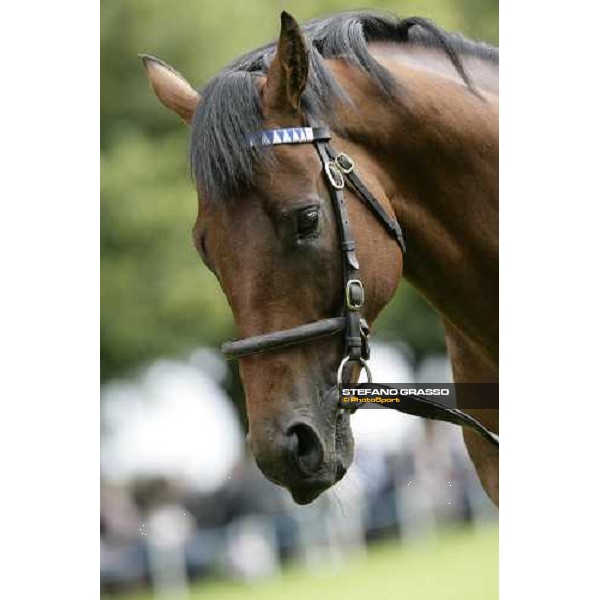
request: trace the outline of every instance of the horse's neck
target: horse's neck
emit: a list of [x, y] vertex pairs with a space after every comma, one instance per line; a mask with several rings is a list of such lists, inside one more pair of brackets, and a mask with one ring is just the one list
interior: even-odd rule
[[496, 67], [472, 59], [468, 65], [485, 99], [478, 98], [463, 85], [446, 58], [431, 50], [393, 49], [383, 46], [375, 52], [380, 60], [398, 79], [404, 91], [398, 104], [373, 103], [373, 92], [365, 78], [354, 86], [353, 97], [361, 114], [360, 124], [356, 118], [349, 125], [350, 132], [359, 139], [386, 178], [384, 185], [399, 221], [405, 230], [408, 247], [404, 270], [405, 275], [452, 325], [487, 354], [493, 361], [497, 360], [498, 328], [498, 108], [494, 82]]

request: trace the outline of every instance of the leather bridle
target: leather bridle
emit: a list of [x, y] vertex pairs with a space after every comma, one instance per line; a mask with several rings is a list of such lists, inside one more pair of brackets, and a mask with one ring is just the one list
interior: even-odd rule
[[[357, 174], [352, 160], [347, 154], [336, 151], [330, 143], [331, 133], [327, 127], [311, 127], [302, 127], [265, 130], [248, 141], [253, 146], [311, 143], [315, 146], [320, 160], [336, 217], [342, 259], [343, 293], [341, 316], [323, 319], [296, 327], [227, 342], [222, 345], [221, 351], [228, 358], [238, 358], [275, 351], [323, 338], [343, 334], [342, 357], [337, 373], [337, 384], [342, 384], [345, 366], [349, 363], [358, 363], [365, 370], [369, 383], [373, 379], [368, 364], [370, 353], [369, 341], [370, 329], [360, 312], [365, 302], [365, 292], [360, 276], [360, 269], [356, 254], [356, 244], [352, 236], [346, 199], [343, 190], [348, 183], [357, 196], [370, 210], [390, 236], [395, 240], [404, 254], [407, 249], [400, 224], [389, 216], [381, 204], [371, 193]], [[471, 427], [496, 446], [499, 444], [498, 437], [470, 416], [457, 409], [449, 408], [419, 396], [411, 396], [409, 402], [385, 405], [405, 413]]]
[[342, 258], [343, 287], [344, 291], [341, 316], [323, 319], [294, 328], [246, 338], [225, 343], [222, 347], [223, 354], [230, 358], [237, 358], [276, 350], [330, 336], [343, 334], [343, 357], [338, 370], [338, 383], [341, 383], [344, 366], [350, 362], [357, 362], [364, 368], [370, 382], [371, 376], [367, 361], [369, 357], [369, 328], [367, 322], [361, 317], [360, 310], [365, 304], [365, 292], [360, 276], [360, 269], [356, 253], [356, 245], [351, 232], [347, 203], [343, 190], [348, 181], [358, 196], [369, 208], [403, 250], [407, 250], [400, 225], [388, 216], [381, 204], [368, 190], [354, 170], [354, 163], [347, 154], [337, 152], [330, 144], [331, 135], [329, 129], [324, 127], [306, 127], [264, 131], [260, 135], [260, 144], [265, 145], [276, 145], [284, 143], [312, 143], [316, 148], [326, 179], [336, 218]]

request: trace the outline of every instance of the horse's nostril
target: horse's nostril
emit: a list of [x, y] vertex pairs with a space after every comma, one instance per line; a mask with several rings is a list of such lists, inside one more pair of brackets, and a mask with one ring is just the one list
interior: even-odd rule
[[303, 473], [309, 475], [314, 474], [322, 466], [324, 458], [324, 451], [323, 444], [317, 432], [309, 425], [305, 423], [297, 423], [288, 428], [288, 435], [291, 453], [298, 466]]

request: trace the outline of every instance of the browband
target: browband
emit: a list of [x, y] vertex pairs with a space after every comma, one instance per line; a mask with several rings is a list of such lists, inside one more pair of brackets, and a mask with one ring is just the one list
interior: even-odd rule
[[327, 141], [331, 139], [331, 134], [328, 127], [295, 127], [291, 128], [283, 128], [264, 130], [253, 136], [251, 136], [249, 141], [251, 146], [269, 146], [285, 144], [293, 144], [310, 143], [314, 141]]

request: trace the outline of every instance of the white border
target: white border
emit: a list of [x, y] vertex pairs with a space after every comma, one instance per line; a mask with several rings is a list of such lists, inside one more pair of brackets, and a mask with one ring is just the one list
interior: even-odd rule
[[92, 598], [98, 596], [99, 444], [99, 159], [99, 4], [75, 1], [6, 3], [0, 8], [2, 72], [0, 124], [2, 150], [0, 255], [2, 278], [1, 338], [3, 350], [0, 395], [3, 410], [0, 449], [2, 464], [2, 596], [36, 598]]
[[[598, 336], [598, 139], [598, 23], [592, 3], [502, 3], [501, 275], [502, 469], [501, 598], [592, 597], [597, 591], [598, 485], [598, 391], [592, 386], [585, 387], [585, 377], [596, 373]], [[2, 587], [7, 598], [15, 589], [34, 599], [58, 592], [65, 598], [88, 598], [98, 594], [98, 367], [99, 261], [98, 212], [99, 6], [91, 2], [35, 2], [2, 7], [2, 108], [0, 118], [2, 153], [2, 224], [1, 247], [3, 303], [0, 313], [4, 367], [0, 384], [3, 413], [0, 452], [3, 460], [2, 535], [6, 555]]]
[[585, 386], [597, 370], [599, 330], [598, 241], [598, 146], [599, 134], [598, 19], [592, 3], [575, 2], [563, 3], [547, 2], [505, 3], [501, 7], [501, 240], [501, 431], [503, 443], [501, 458], [501, 598], [584, 598], [598, 595], [597, 569], [598, 509], [598, 390]]

